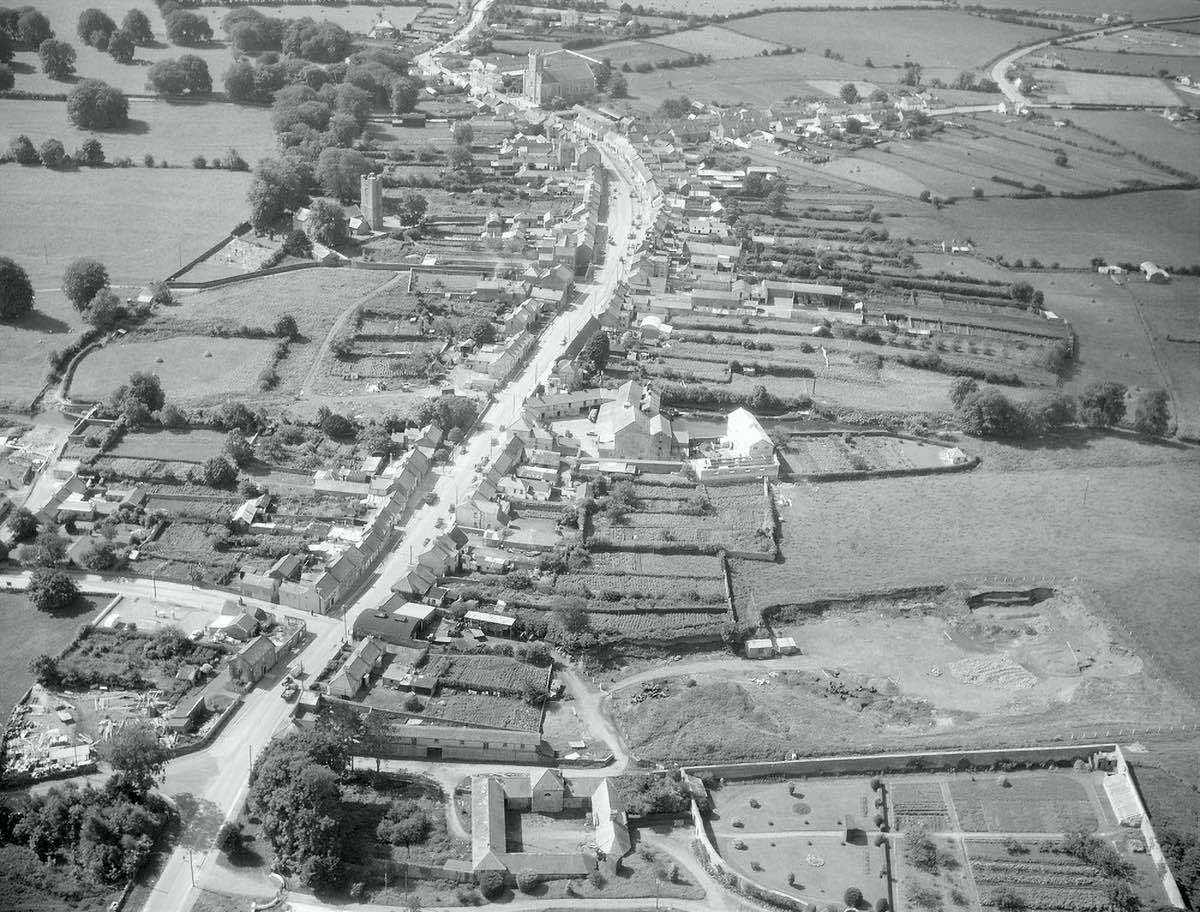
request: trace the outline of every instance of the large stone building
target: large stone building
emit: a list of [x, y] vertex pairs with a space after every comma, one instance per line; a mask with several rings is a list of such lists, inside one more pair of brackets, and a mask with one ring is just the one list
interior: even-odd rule
[[596, 96], [596, 84], [594, 75], [587, 59], [581, 55], [569, 50], [563, 49], [545, 53], [529, 52], [524, 81], [524, 94], [526, 98], [543, 108], [559, 105], [567, 105], [590, 100]]

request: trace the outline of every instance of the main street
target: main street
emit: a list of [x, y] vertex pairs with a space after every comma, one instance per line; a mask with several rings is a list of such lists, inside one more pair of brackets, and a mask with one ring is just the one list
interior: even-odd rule
[[[402, 543], [382, 561], [371, 581], [345, 612], [344, 621], [318, 624], [315, 638], [299, 656], [307, 669], [320, 669], [333, 656], [357, 617], [388, 599], [393, 584], [410, 571], [428, 541], [453, 522], [453, 505], [471, 491], [480, 462], [493, 458], [503, 444], [505, 430], [520, 416], [524, 401], [548, 378], [556, 361], [587, 324], [607, 306], [624, 274], [622, 252], [650, 220], [650, 201], [633, 190], [627, 165], [604, 146], [599, 147], [611, 180], [606, 229], [614, 241], [595, 270], [591, 281], [577, 285], [576, 303], [555, 317], [540, 337], [534, 353], [520, 374], [496, 392], [494, 400], [482, 414], [476, 431], [458, 448], [434, 485], [435, 503], [418, 505], [404, 527]], [[187, 834], [167, 860], [145, 905], [146, 912], [182, 912], [192, 906], [195, 882], [210, 882], [216, 873], [212, 818], [232, 819], [244, 799], [249, 771], [254, 758], [286, 723], [292, 706], [281, 698], [281, 684], [252, 693], [211, 747], [169, 763], [162, 791], [189, 805], [205, 809], [206, 824], [195, 826], [203, 838]], [[461, 41], [481, 22], [492, 0], [482, 0], [458, 36]], [[641, 227], [634, 232], [635, 206]]]

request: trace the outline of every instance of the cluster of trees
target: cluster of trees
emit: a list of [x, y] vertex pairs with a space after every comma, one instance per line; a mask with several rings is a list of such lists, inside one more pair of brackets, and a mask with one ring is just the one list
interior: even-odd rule
[[169, 805], [151, 791], [163, 776], [167, 755], [153, 730], [145, 726], [128, 726], [112, 734], [104, 752], [115, 773], [101, 788], [71, 784], [38, 794], [25, 794], [0, 812], [0, 845], [19, 847], [29, 854], [24, 870], [15, 875], [29, 886], [50, 884], [50, 894], [70, 880], [100, 888], [120, 884], [136, 874], [173, 816]]
[[156, 374], [145, 372], [134, 372], [126, 383], [119, 386], [110, 394], [106, 404], [107, 411], [125, 420], [129, 426], [137, 427], [149, 424], [153, 419], [154, 413], [162, 416], [166, 408], [166, 397], [159, 378]]
[[21, 134], [11, 140], [6, 155], [7, 159], [23, 165], [34, 165], [39, 163], [51, 169], [58, 169], [81, 165], [88, 166], [98, 166], [104, 163], [104, 154], [101, 144], [93, 138], [84, 141], [81, 147], [72, 155], [67, 153], [65, 147], [61, 141], [55, 138], [49, 138], [36, 147], [27, 135]]
[[123, 301], [109, 286], [109, 278], [106, 267], [100, 261], [90, 258], [78, 258], [67, 265], [63, 278], [62, 290], [72, 304], [82, 313], [85, 320], [91, 325], [102, 330], [110, 329], [128, 317], [129, 313]]
[[212, 40], [213, 34], [212, 28], [205, 16], [186, 10], [173, 0], [156, 0], [163, 15], [166, 33], [170, 41], [177, 45], [189, 47], [198, 47], [206, 45]]
[[190, 96], [206, 95], [212, 93], [212, 81], [207, 64], [202, 57], [192, 54], [185, 54], [176, 59], [159, 60], [151, 66], [147, 74], [147, 87], [160, 95], [173, 96], [191, 95]]
[[685, 116], [692, 112], [692, 103], [690, 99], [685, 96], [677, 96], [677, 97], [665, 99], [659, 106], [658, 112], [662, 117], [670, 119], [677, 119]]
[[335, 886], [342, 881], [346, 847], [340, 781], [349, 766], [347, 746], [338, 733], [324, 728], [288, 733], [272, 741], [258, 757], [251, 772], [248, 805], [261, 819], [263, 834], [272, 847], [277, 863], [282, 871], [296, 874], [309, 885], [318, 889]]
[[416, 420], [418, 425], [436, 424], [448, 434], [456, 429], [461, 436], [478, 418], [478, 406], [473, 398], [455, 395], [444, 395], [423, 401], [417, 412]]
[[[1062, 393], [1050, 393], [1036, 400], [1017, 403], [995, 390], [981, 389], [974, 379], [958, 377], [951, 386], [950, 396], [956, 420], [968, 434], [981, 438], [1020, 439], [1052, 432], [1076, 423], [1092, 428], [1108, 428], [1120, 424], [1126, 416], [1129, 392], [1123, 384], [1110, 381], [1096, 381], [1088, 385], [1078, 398]], [[1145, 436], [1160, 437], [1168, 433], [1170, 422], [1169, 398], [1162, 389], [1141, 390], [1134, 396], [1131, 423], [1134, 430]]]
[[80, 39], [86, 45], [107, 53], [120, 63], [132, 64], [138, 46], [151, 46], [154, 40], [151, 24], [145, 13], [138, 9], [131, 9], [124, 18], [120, 27], [106, 12], [97, 8], [88, 8], [81, 12], [77, 25], [77, 33]]

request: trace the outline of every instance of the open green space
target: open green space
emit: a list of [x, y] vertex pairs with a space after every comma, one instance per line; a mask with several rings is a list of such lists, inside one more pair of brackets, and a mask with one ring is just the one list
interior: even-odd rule
[[23, 593], [0, 589], [0, 709], [6, 713], [35, 681], [28, 667], [29, 661], [40, 654], [56, 655], [73, 640], [80, 627], [91, 619], [105, 603], [106, 598], [84, 596], [69, 608], [56, 612], [46, 612], [35, 609]]

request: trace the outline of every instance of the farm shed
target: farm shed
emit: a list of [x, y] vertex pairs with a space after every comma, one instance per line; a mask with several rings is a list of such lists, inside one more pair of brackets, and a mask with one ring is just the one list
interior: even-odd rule
[[745, 641], [745, 650], [747, 658], [768, 658], [774, 655], [774, 642], [769, 638], [756, 638]]
[[466, 612], [464, 618], [466, 622], [479, 628], [490, 635], [511, 636], [514, 628], [516, 619], [512, 617], [473, 610]]

